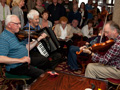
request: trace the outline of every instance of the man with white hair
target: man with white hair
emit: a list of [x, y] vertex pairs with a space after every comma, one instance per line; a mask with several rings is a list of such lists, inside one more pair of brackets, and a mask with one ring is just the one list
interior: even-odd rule
[[[8, 15], [6, 18], [5, 23], [6, 27], [4, 31], [0, 34], [0, 54], [1, 56], [5, 56], [10, 57], [10, 59], [8, 58], [10, 61], [12, 57], [13, 58], [17, 58], [19, 59], [28, 56], [29, 44], [28, 46], [27, 42], [25, 45], [25, 41], [23, 44], [23, 42], [19, 42], [18, 38], [15, 35], [15, 33], [19, 32], [19, 28], [21, 28], [21, 26], [19, 18], [15, 15]], [[31, 77], [31, 81], [28, 83], [30, 83], [35, 79], [39, 77], [40, 75], [44, 73], [44, 71], [40, 68], [45, 67], [42, 65], [40, 61], [36, 61], [36, 59], [32, 58], [31, 57], [31, 62], [28, 66], [28, 63], [23, 63], [7, 64], [6, 67], [6, 71], [12, 74], [21, 75], [26, 75]], [[40, 34], [42, 35], [38, 37], [36, 41], [30, 42], [30, 50], [35, 47], [38, 42], [39, 41], [47, 36], [45, 35], [47, 34]], [[45, 59], [42, 63], [47, 64], [47, 59], [45, 62]], [[28, 57], [25, 59], [30, 58]], [[35, 68], [36, 67], [38, 68]]]
[[[39, 23], [39, 19], [40, 21], [39, 16], [39, 15], [38, 11], [31, 9], [33, 10], [29, 10], [31, 11], [27, 14], [28, 22], [24, 27], [23, 30], [28, 31], [29, 31], [29, 26], [30, 28], [30, 32], [40, 31], [40, 32], [44, 30], [41, 30]], [[51, 52], [49, 57], [53, 58], [52, 59], [52, 60], [50, 63], [49, 61], [47, 62], [51, 64], [49, 64], [50, 66], [48, 67], [54, 69], [55, 67], [58, 63], [61, 57], [61, 55], [59, 53], [55, 52], [52, 53]], [[48, 60], [45, 56], [41, 55], [41, 52], [40, 54], [37, 48], [37, 47], [33, 48], [30, 52], [30, 54], [33, 59], [34, 56], [36, 60], [41, 61], [41, 62], [45, 60], [46, 62], [46, 58]], [[46, 41], [50, 39], [44, 38], [45, 39], [40, 41], [43, 45], [43, 47], [47, 48], [46, 51], [50, 51], [49, 50], [48, 46], [50, 46], [46, 44], [50, 41]]]
[[29, 23], [30, 25], [30, 31], [35, 31], [40, 30], [39, 21], [39, 15], [38, 11], [34, 10], [29, 10], [31, 11], [27, 14], [28, 22], [24, 27], [23, 30], [24, 30], [28, 31], [29, 29]]

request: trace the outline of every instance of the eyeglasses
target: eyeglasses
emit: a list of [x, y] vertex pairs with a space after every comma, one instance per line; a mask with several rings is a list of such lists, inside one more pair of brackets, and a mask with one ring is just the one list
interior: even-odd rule
[[19, 23], [11, 22], [9, 22], [17, 25], [21, 25], [20, 21]]

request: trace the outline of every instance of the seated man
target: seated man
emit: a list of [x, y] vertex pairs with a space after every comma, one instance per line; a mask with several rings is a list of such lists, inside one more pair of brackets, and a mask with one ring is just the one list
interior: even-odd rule
[[107, 78], [111, 78], [120, 79], [120, 29], [118, 25], [115, 22], [111, 21], [110, 21], [106, 23], [104, 27], [104, 31], [105, 35], [106, 36], [110, 39], [114, 39], [114, 43], [108, 50], [104, 55], [101, 55], [97, 53], [92, 52], [86, 48], [82, 48], [83, 52], [86, 53], [90, 54], [92, 57], [92, 61], [96, 63], [92, 63], [88, 64], [88, 65], [86, 69], [85, 74], [86, 77], [95, 78], [102, 78], [106, 79]]
[[[42, 31], [45, 29], [41, 29], [39, 24], [40, 20], [39, 22], [40, 18], [39, 20], [39, 15], [38, 11], [34, 10], [30, 10], [30, 11], [27, 15], [28, 20], [29, 22], [25, 25], [23, 29], [26, 31], [29, 31], [29, 25], [30, 27], [30, 32], [40, 31], [42, 34], [43, 32]], [[56, 52], [53, 53], [49, 52], [48, 51], [49, 48], [47, 47], [50, 47], [48, 43], [48, 41], [51, 39], [49, 38], [43, 38], [45, 39], [40, 41], [45, 48], [46, 50], [47, 53], [49, 53], [49, 57], [52, 57], [52, 61], [48, 63], [52, 64], [51, 65], [51, 69], [54, 69], [55, 67], [58, 63], [61, 57], [61, 54], [60, 54]], [[48, 55], [47, 56], [42, 54], [41, 55], [41, 51], [40, 53], [37, 47], [34, 47], [30, 52], [31, 58], [33, 58], [33, 57], [41, 61], [44, 61], [42, 60], [47, 59]], [[45, 50], [41, 50], [44, 52]], [[36, 32], [38, 33], [39, 36], [39, 32]]]
[[73, 34], [75, 34], [79, 36], [83, 35], [82, 34], [81, 30], [79, 30], [81, 29], [77, 27], [78, 25], [78, 20], [77, 19], [73, 19], [72, 23], [71, 27], [72, 25]]
[[[82, 47], [74, 46], [70, 46], [68, 54], [68, 64], [70, 67], [70, 69], [74, 70], [78, 70], [79, 68], [77, 62], [77, 58], [76, 51], [80, 51]], [[99, 35], [88, 39], [86, 43], [86, 45], [90, 47], [91, 46], [96, 43], [99, 43], [100, 42], [101, 34], [101, 30], [102, 30], [100, 27], [99, 34]], [[102, 41], [103, 43], [106, 39], [107, 38], [103, 37]], [[82, 55], [87, 56], [88, 54], [83, 53], [79, 54]]]
[[[42, 39], [46, 37], [46, 34], [45, 33], [41, 34], [42, 35], [38, 37], [37, 40], [34, 41], [30, 43], [30, 49], [29, 46], [26, 42], [26, 45], [24, 41], [24, 44], [23, 42], [19, 42], [18, 38], [15, 35], [15, 33], [19, 32], [19, 28], [21, 28], [20, 22], [19, 18], [15, 15], [8, 15], [6, 18], [5, 23], [6, 27], [4, 31], [0, 34], [0, 55], [10, 57], [9, 61], [10, 60], [12, 59], [10, 58], [18, 58], [20, 59], [18, 60], [23, 60], [19, 58], [21, 58], [26, 57], [24, 56], [28, 56], [28, 50], [30, 50], [35, 47], [38, 42]], [[43, 60], [42, 62], [36, 59], [32, 58], [31, 57], [31, 62], [28, 66], [28, 63], [23, 63], [7, 64], [6, 67], [6, 71], [12, 74], [21, 75], [26, 75], [31, 77], [31, 79], [29, 83], [30, 83], [35, 79], [39, 77], [40, 75], [44, 73], [44, 69], [43, 71], [41, 68], [45, 69], [49, 67], [48, 66], [49, 64], [47, 59]]]

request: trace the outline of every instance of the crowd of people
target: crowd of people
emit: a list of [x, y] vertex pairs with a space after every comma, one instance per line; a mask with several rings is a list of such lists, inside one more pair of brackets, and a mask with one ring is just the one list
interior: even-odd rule
[[[93, 63], [88, 64], [87, 69], [86, 67], [85, 75], [86, 77], [95, 78], [115, 78], [119, 79], [120, 78], [119, 73], [120, 75], [120, 65], [119, 67], [120, 61], [120, 34], [120, 29], [118, 25], [114, 22], [110, 20], [112, 20], [112, 14], [108, 15], [108, 11], [106, 10], [105, 6], [103, 6], [101, 11], [97, 8], [98, 4], [97, 3], [93, 3], [92, 0], [88, 0], [88, 2], [86, 5], [83, 1], [80, 5], [80, 8], [79, 8], [77, 0], [73, 0], [71, 3], [69, 0], [27, 0], [9, 0], [12, 1], [6, 0], [1, 0], [0, 3], [0, 34], [0, 63], [5, 63], [6, 65], [6, 71], [12, 74], [22, 75], [26, 75], [31, 77], [32, 78], [28, 81], [29, 85], [34, 80], [40, 76], [43, 76], [45, 71], [48, 70], [54, 70], [55, 67], [60, 61], [61, 63], [63, 48], [66, 44], [67, 48], [68, 56], [67, 56], [69, 68], [73, 70], [78, 70], [79, 68], [77, 62], [77, 58], [76, 51], [80, 51], [80, 50], [84, 51], [79, 55], [91, 55]], [[47, 34], [45, 33], [40, 34], [37, 38], [38, 39], [30, 40], [30, 46], [29, 44], [29, 40], [25, 39], [21, 41], [19, 41], [15, 34], [22, 30], [29, 32], [29, 28], [32, 32], [40, 31], [44, 29], [42, 28], [49, 28], [47, 27], [51, 27], [59, 42], [61, 47], [57, 50], [55, 52], [51, 53], [49, 57], [52, 57], [53, 61], [53, 62], [50, 61], [48, 57], [43, 56], [37, 49], [36, 46], [40, 43], [38, 42], [42, 42], [47, 39]], [[94, 44], [99, 42], [102, 35], [104, 35], [109, 39], [114, 39], [114, 43], [112, 47], [103, 55], [96, 53], [93, 52], [87, 48], [88, 45], [91, 46]], [[73, 44], [74, 38], [73, 40], [74, 35], [76, 35], [80, 37], [83, 37], [83, 40], [86, 41], [86, 45], [82, 46], [83, 47], [75, 46]], [[102, 42], [106, 41], [106, 40], [105, 36], [102, 41]], [[104, 31], [101, 36], [101, 30], [103, 30], [104, 28]], [[106, 17], [108, 22], [105, 24]], [[30, 56], [28, 55], [29, 53], [27, 52], [30, 52]]]

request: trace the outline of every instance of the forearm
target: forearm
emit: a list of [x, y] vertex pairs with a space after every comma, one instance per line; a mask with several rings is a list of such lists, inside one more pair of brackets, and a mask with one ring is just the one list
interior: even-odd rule
[[[38, 40], [37, 40], [30, 42], [30, 51], [32, 49], [38, 44]], [[29, 47], [29, 44], [26, 45], [27, 51]]]
[[12, 58], [5, 56], [0, 56], [0, 63], [10, 64], [17, 63], [21, 63], [21, 60], [16, 58]]

